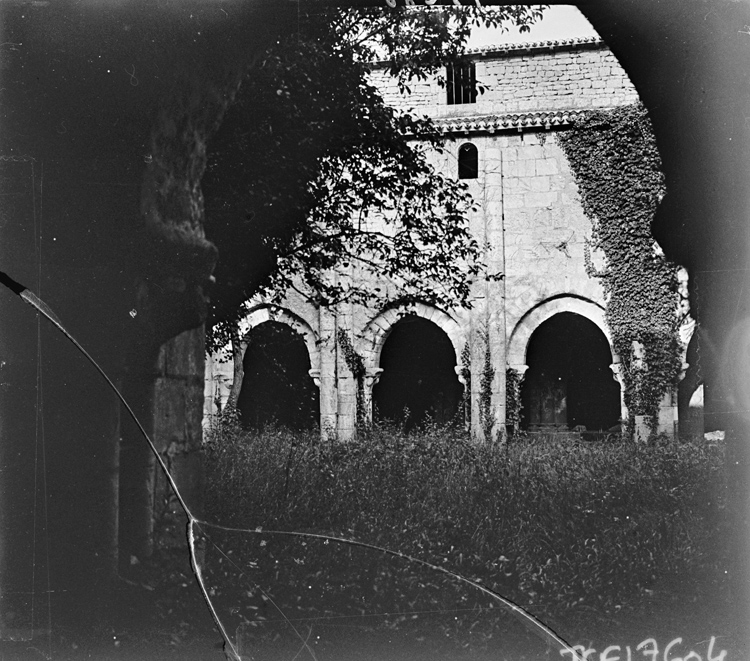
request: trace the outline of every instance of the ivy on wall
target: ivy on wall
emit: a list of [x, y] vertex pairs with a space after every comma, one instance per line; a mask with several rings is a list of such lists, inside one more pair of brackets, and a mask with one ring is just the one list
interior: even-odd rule
[[494, 439], [493, 433], [494, 423], [494, 412], [492, 404], [492, 385], [495, 375], [495, 370], [492, 364], [492, 359], [490, 350], [489, 333], [484, 334], [485, 349], [484, 362], [481, 376], [479, 400], [479, 412], [483, 433], [483, 437], [486, 442], [492, 442]]
[[[492, 385], [495, 375], [490, 348], [488, 331], [480, 333], [480, 340], [484, 345], [484, 357], [481, 375], [478, 402], [479, 421], [484, 440], [490, 442], [495, 440], [493, 433], [495, 423], [492, 402]], [[467, 341], [462, 349], [461, 358], [461, 375], [464, 381], [463, 407], [467, 430], [471, 430], [471, 392], [472, 388], [471, 365], [471, 347]]]
[[462, 399], [462, 409], [464, 417], [465, 429], [470, 432], [471, 426], [471, 355], [470, 346], [467, 341], [463, 347], [461, 354], [461, 376], [463, 381], [464, 389]]
[[363, 429], [366, 423], [365, 400], [365, 380], [366, 370], [363, 358], [356, 352], [350, 339], [344, 329], [338, 329], [337, 334], [337, 341], [343, 355], [344, 359], [356, 382], [356, 418], [358, 428]]
[[522, 409], [521, 388], [523, 377], [518, 371], [512, 368], [507, 368], [506, 373], [506, 426], [512, 427], [512, 433], [516, 434], [520, 429]]
[[635, 414], [646, 416], [652, 433], [656, 432], [660, 402], [676, 381], [681, 365], [676, 308], [678, 292], [677, 267], [666, 260], [658, 249], [651, 232], [651, 222], [665, 189], [660, 159], [646, 110], [640, 103], [612, 110], [587, 112], [575, 119], [571, 130], [557, 134], [557, 139], [571, 166], [581, 197], [584, 212], [592, 223], [592, 246], [605, 254], [605, 268], [596, 273], [588, 260], [587, 266], [591, 275], [601, 278], [606, 296], [606, 318], [622, 367], [625, 403], [629, 413], [627, 428], [632, 434]]

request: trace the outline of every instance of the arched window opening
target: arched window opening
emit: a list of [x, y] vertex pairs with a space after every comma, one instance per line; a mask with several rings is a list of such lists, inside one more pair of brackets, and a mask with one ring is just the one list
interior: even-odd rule
[[319, 414], [319, 392], [309, 374], [310, 362], [308, 351], [303, 338], [286, 324], [269, 320], [253, 328], [247, 336], [248, 345], [243, 361], [244, 377], [237, 404], [243, 424], [248, 428], [259, 429], [271, 424], [276, 424], [297, 430], [314, 428], [318, 424]]
[[373, 392], [374, 416], [376, 420], [385, 420], [404, 425], [405, 431], [410, 431], [430, 420], [440, 424], [448, 424], [456, 418], [464, 388], [458, 380], [455, 372], [456, 356], [450, 340], [444, 331], [434, 323], [410, 314], [396, 323], [385, 341], [380, 358], [380, 367], [384, 370]]
[[618, 425], [620, 410], [620, 392], [611, 370], [612, 354], [606, 337], [594, 323], [579, 314], [564, 312], [555, 315], [540, 325], [531, 336], [527, 351], [528, 368], [522, 385], [523, 425], [530, 431], [578, 430], [605, 431]]
[[478, 151], [476, 146], [471, 143], [465, 143], [459, 148], [458, 157], [458, 175], [459, 179], [476, 179], [478, 176]]

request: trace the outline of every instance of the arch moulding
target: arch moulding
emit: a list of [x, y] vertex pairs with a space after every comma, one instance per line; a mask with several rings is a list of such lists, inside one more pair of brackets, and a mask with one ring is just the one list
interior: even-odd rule
[[527, 367], [526, 358], [526, 352], [533, 332], [543, 323], [558, 313], [569, 312], [581, 315], [596, 325], [605, 336], [609, 345], [613, 360], [612, 371], [618, 376], [619, 359], [613, 347], [611, 336], [605, 320], [605, 312], [603, 307], [587, 299], [574, 296], [559, 296], [542, 302], [527, 312], [518, 322], [512, 332], [508, 344], [507, 361], [509, 367], [517, 370], [523, 373]]
[[239, 334], [242, 339], [242, 348], [243, 356], [247, 346], [246, 337], [251, 330], [257, 326], [268, 321], [274, 321], [285, 324], [298, 333], [304, 341], [307, 348], [311, 367], [311, 376], [317, 377], [313, 372], [318, 372], [320, 363], [318, 341], [317, 337], [312, 327], [301, 317], [284, 308], [263, 304], [252, 309], [241, 321], [239, 325]]
[[360, 335], [362, 353], [367, 371], [372, 374], [379, 372], [380, 357], [385, 341], [396, 323], [406, 316], [413, 315], [434, 323], [446, 333], [453, 347], [458, 367], [463, 344], [464, 335], [458, 322], [447, 313], [432, 306], [422, 303], [417, 303], [390, 308], [382, 312], [371, 320], [365, 327]]
[[[301, 335], [307, 348], [311, 366], [310, 375], [318, 386], [320, 379], [320, 358], [316, 335], [311, 326], [302, 318], [283, 308], [262, 304], [252, 309], [241, 321], [238, 328], [242, 343], [241, 350], [243, 358], [248, 345], [246, 336], [253, 328], [267, 321], [276, 321], [286, 325]], [[232, 360], [221, 359], [226, 347], [207, 358], [205, 368], [204, 404], [203, 427], [207, 428], [216, 414], [225, 407], [234, 384], [234, 372]]]

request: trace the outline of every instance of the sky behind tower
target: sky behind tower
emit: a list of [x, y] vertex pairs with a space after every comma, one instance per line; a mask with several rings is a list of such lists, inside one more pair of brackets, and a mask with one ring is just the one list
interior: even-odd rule
[[543, 18], [532, 27], [530, 32], [522, 33], [514, 26], [504, 33], [497, 29], [476, 28], [473, 32], [468, 46], [472, 48], [509, 43], [518, 43], [567, 39], [597, 36], [592, 26], [575, 6], [565, 5], [554, 5], [547, 9]]

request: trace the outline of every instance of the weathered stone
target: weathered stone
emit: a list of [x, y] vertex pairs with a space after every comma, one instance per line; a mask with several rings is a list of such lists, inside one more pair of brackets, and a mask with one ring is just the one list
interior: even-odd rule
[[[444, 155], [431, 155], [431, 164], [449, 176], [455, 176], [459, 146], [471, 141], [479, 152], [479, 177], [465, 181], [481, 208], [469, 216], [470, 228], [479, 243], [488, 247], [485, 256], [490, 271], [506, 274], [501, 282], [476, 281], [472, 293], [474, 304], [471, 310], [437, 310], [421, 303], [383, 311], [350, 305], [332, 313], [298, 308], [291, 298], [287, 303], [317, 339], [318, 353], [311, 356], [311, 366], [320, 372], [321, 428], [347, 439], [355, 433], [357, 413], [357, 385], [330, 336], [342, 328], [352, 337], [354, 347], [364, 361], [367, 374], [378, 374], [381, 349], [392, 328], [406, 312], [436, 323], [452, 341], [457, 367], [465, 342], [471, 342], [471, 422], [475, 435], [482, 437], [481, 388], [486, 352], [490, 354], [494, 374], [490, 388], [492, 437], [502, 437], [505, 421], [505, 376], [508, 363], [524, 369], [527, 342], [537, 326], [554, 314], [570, 311], [588, 318], [609, 338], [604, 319], [604, 296], [600, 283], [586, 274], [583, 244], [591, 232], [590, 221], [584, 216], [571, 170], [560, 147], [541, 121], [538, 125], [494, 134], [461, 125], [459, 134], [447, 133]], [[400, 108], [413, 107], [447, 123], [456, 118], [469, 123], [474, 118], [512, 112], [530, 113], [571, 108], [590, 108], [614, 105], [617, 90], [616, 104], [635, 101], [638, 96], [614, 58], [602, 45], [534, 52], [525, 56], [499, 54], [482, 60], [476, 74], [490, 88], [472, 104], [447, 106], [444, 90], [429, 82], [412, 86], [412, 95], [402, 96], [384, 71], [376, 69], [371, 77], [389, 103]], [[660, 417], [662, 430], [672, 435], [677, 410], [667, 402]], [[366, 416], [371, 416], [373, 377], [364, 380]], [[209, 372], [216, 381], [222, 369], [211, 366]], [[619, 361], [612, 351], [612, 364]], [[386, 282], [372, 284], [388, 288]]]

